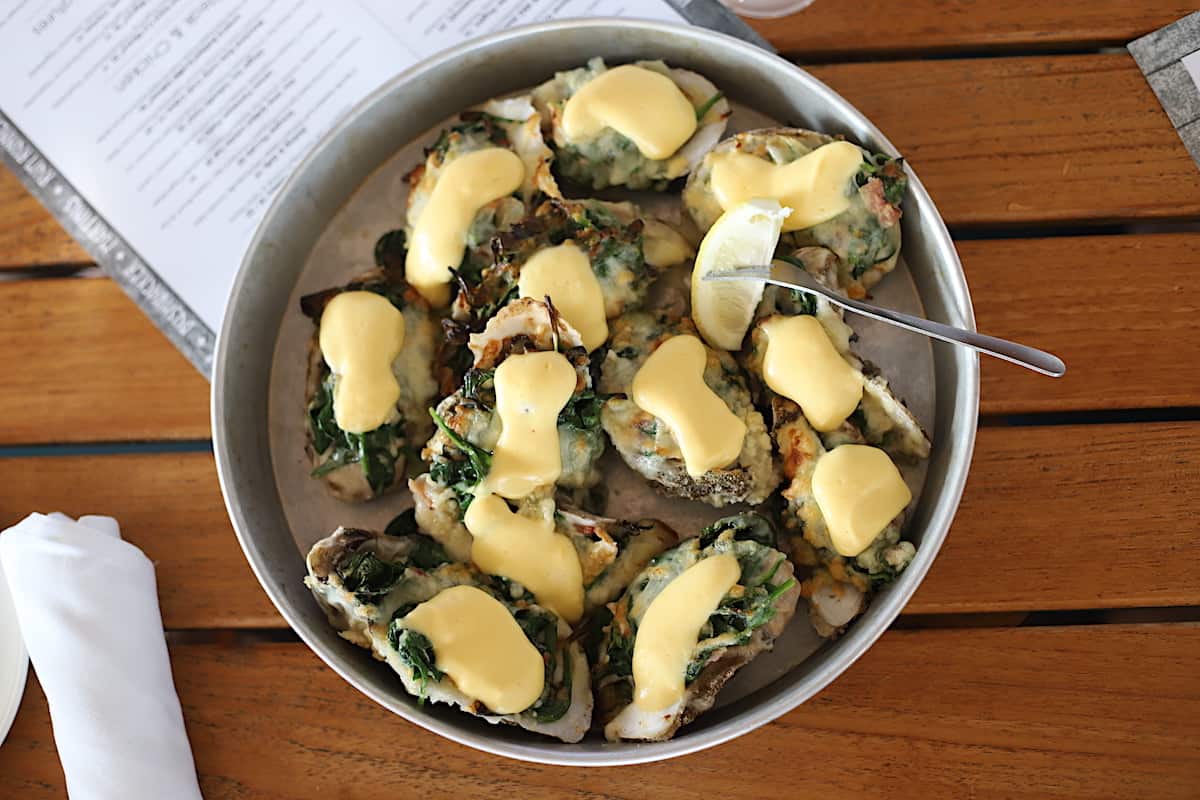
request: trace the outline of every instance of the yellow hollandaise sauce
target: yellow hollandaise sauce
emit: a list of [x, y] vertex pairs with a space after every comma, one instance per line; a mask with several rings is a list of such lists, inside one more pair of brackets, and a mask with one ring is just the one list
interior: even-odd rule
[[444, 590], [418, 606], [403, 619], [403, 625], [425, 636], [432, 643], [437, 668], [448, 675], [463, 694], [486, 705], [491, 711], [500, 714], [512, 714], [525, 710], [538, 700], [544, 688], [544, 664], [542, 656], [529, 640], [508, 610], [496, 599], [476, 587], [456, 586]]
[[574, 624], [582, 617], [584, 592], [581, 566], [574, 544], [554, 528], [552, 503], [546, 502], [549, 513], [537, 518], [514, 513], [505, 501], [494, 493], [474, 498], [465, 514], [464, 523], [473, 537], [471, 558], [483, 572], [502, 576], [518, 582], [534, 594], [538, 603], [552, 610], [569, 623]]
[[849, 207], [851, 196], [851, 183], [863, 162], [863, 152], [853, 143], [838, 141], [824, 145], [797, 160], [787, 164], [779, 164], [739, 151], [717, 153], [712, 156], [711, 184], [718, 203], [726, 210], [753, 198], [771, 198], [792, 209], [792, 213], [783, 221], [782, 231], [792, 231], [808, 228], [837, 216]]
[[333, 394], [334, 416], [339, 427], [349, 433], [364, 433], [380, 427], [393, 416], [401, 391], [391, 365], [399, 354], [405, 340], [405, 322], [402, 312], [383, 296], [367, 291], [350, 291], [337, 294], [326, 306], [321, 317], [319, 329], [319, 345], [324, 359], [335, 377]]
[[847, 444], [839, 446], [821, 456], [814, 470], [811, 483], [814, 498], [825, 520], [834, 549], [842, 556], [853, 557], [862, 553], [888, 524], [907, 507], [912, 498], [911, 492], [896, 466], [883, 450], [871, 446]]
[[656, 220], [644, 219], [643, 242], [644, 261], [650, 266], [664, 268], [687, 261], [695, 256], [696, 252], [689, 242], [678, 232], [664, 223]]
[[535, 352], [509, 356], [495, 371], [496, 412], [503, 426], [493, 453], [491, 468], [477, 493], [493, 492], [509, 499], [521, 499], [536, 489], [556, 482], [562, 469], [557, 424], [558, 415], [576, 388], [577, 375], [574, 368], [563, 354], [555, 352]]
[[691, 137], [697, 128], [696, 110], [686, 96], [670, 78], [657, 72], [633, 65], [624, 65], [606, 71], [587, 83], [566, 102], [562, 117], [563, 130], [568, 140], [578, 142], [596, 138], [604, 128], [611, 128], [632, 141], [645, 157], [658, 160], [670, 158]]
[[446, 164], [434, 186], [428, 201], [414, 227], [406, 259], [406, 279], [434, 306], [445, 306], [449, 299], [450, 269], [458, 267], [462, 260], [469, 230], [477, 214], [485, 205], [515, 192], [521, 185], [525, 176], [524, 164], [518, 156], [507, 149], [492, 147], [467, 153]]
[[678, 335], [667, 340], [654, 351], [635, 375], [632, 383], [631, 398], [638, 407], [660, 419], [669, 427], [681, 450], [688, 474], [695, 479], [711, 470], [727, 466], [735, 460], [741, 451], [746, 432], [745, 424], [705, 382], [703, 377], [707, 359], [706, 347], [696, 336]]
[[701, 629], [726, 595], [736, 584], [740, 576], [740, 565], [732, 554], [725, 553], [699, 561], [674, 578], [651, 603], [638, 626], [632, 661], [635, 705], [645, 711], [665, 710], [681, 701], [685, 690], [685, 673], [699, 639]]
[[827, 432], [837, 429], [858, 406], [863, 394], [863, 374], [846, 361], [833, 344], [821, 323], [812, 315], [776, 317], [764, 323], [763, 330], [767, 337], [767, 345], [763, 363], [764, 380], [773, 391], [796, 402], [811, 425], [818, 431]]
[[518, 281], [519, 297], [541, 300], [547, 295], [566, 321], [580, 333], [584, 347], [591, 351], [602, 345], [609, 335], [604, 301], [599, 282], [591, 268], [591, 263], [586, 253], [571, 240], [560, 245], [543, 249], [534, 254], [521, 269]]

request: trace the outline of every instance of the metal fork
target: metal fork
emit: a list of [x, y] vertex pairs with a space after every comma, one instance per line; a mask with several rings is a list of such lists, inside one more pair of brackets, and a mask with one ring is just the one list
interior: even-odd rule
[[943, 341], [960, 344], [1051, 377], [1060, 377], [1065, 374], [1066, 366], [1062, 360], [1048, 352], [1000, 338], [985, 335], [847, 298], [824, 286], [805, 270], [782, 261], [776, 261], [770, 266], [740, 266], [733, 270], [712, 272], [704, 276], [704, 280], [756, 280], [822, 297], [836, 305], [853, 312]]

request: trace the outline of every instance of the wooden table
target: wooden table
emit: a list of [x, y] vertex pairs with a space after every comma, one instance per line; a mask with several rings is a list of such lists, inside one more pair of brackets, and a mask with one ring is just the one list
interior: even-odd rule
[[[1042, 345], [1066, 358], [1069, 376], [1054, 382], [990, 360], [983, 367], [981, 427], [969, 484], [947, 545], [899, 623], [865, 657], [819, 696], [777, 721], [712, 752], [647, 766], [591, 771], [506, 762], [438, 739], [369, 702], [329, 670], [287, 630], [244, 562], [221, 504], [209, 441], [208, 385], [108, 279], [82, 274], [89, 258], [7, 172], [0, 170], [0, 270], [15, 279], [0, 281], [0, 526], [35, 510], [112, 514], [155, 562], [175, 674], [204, 791], [211, 798], [466, 796], [684, 798], [702, 789], [713, 796], [1200, 797], [1200, 351], [1200, 175], [1122, 43], [1194, 10], [1193, 0], [995, 0], [991, 2], [822, 0], [790, 19], [755, 24], [761, 32], [872, 118], [908, 157], [941, 208], [958, 241], [982, 330]], [[32, 799], [65, 795], [44, 697], [32, 673], [21, 710], [0, 754], [0, 795]]]

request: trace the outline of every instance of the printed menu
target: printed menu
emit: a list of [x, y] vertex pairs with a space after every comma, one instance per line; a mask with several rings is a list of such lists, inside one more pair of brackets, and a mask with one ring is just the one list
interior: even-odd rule
[[504, 28], [547, 19], [605, 15], [679, 22], [695, 19], [762, 42], [712, 0], [440, 0], [399, 4], [382, 0], [76, 0], [8, 0], [0, 8], [0, 157], [206, 376], [211, 372], [214, 343], [229, 289], [251, 237], [271, 200], [306, 152], [361, 99], [402, 70], [461, 41]]

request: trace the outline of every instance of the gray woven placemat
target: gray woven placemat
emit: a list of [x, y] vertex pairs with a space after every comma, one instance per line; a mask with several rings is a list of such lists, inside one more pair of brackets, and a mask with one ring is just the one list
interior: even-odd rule
[[1194, 160], [1200, 167], [1200, 10], [1178, 21], [1129, 43], [1128, 48], [1159, 100]]

